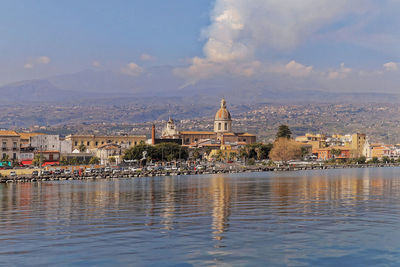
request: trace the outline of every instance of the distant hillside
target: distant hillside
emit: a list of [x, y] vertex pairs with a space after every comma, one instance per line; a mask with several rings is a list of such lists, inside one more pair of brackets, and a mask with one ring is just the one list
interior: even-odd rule
[[233, 78], [223, 78], [204, 80], [191, 85], [183, 86], [185, 82], [173, 74], [173, 67], [169, 66], [151, 68], [139, 76], [130, 76], [115, 72], [87, 70], [77, 73], [55, 76], [40, 80], [31, 80], [15, 83], [0, 87], [0, 103], [16, 103], [23, 104], [36, 103], [79, 104], [108, 103], [120, 105], [136, 103], [145, 104], [165, 103], [176, 104], [188, 103], [199, 104], [206, 104], [216, 101], [222, 97], [226, 97], [231, 104], [255, 104], [265, 102], [285, 103], [306, 102], [343, 102], [350, 103], [369, 102], [396, 103], [400, 101], [399, 94], [379, 93], [357, 93], [329, 92], [318, 90], [305, 89], [295, 84], [284, 87], [276, 81], [267, 82], [255, 79]]

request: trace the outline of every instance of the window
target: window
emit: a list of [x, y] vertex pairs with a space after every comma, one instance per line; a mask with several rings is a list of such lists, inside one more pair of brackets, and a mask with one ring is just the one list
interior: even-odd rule
[[221, 130], [221, 123], [218, 123], [218, 130]]
[[13, 148], [17, 148], [17, 142], [13, 142]]
[[88, 146], [90, 146], [90, 142], [88, 140], [87, 145]]
[[227, 130], [227, 123], [225, 123], [224, 128], [224, 130]]
[[13, 153], [13, 158], [15, 161], [16, 157], [16, 153]]
[[104, 141], [102, 141], [101, 144], [104, 144]]
[[97, 142], [96, 140], [95, 145], [98, 146], [98, 141]]
[[78, 144], [78, 142], [77, 141], [74, 142], [75, 144], [76, 147]]
[[3, 159], [6, 158], [6, 154], [4, 152], [2, 157]]
[[7, 142], [5, 141], [2, 142], [2, 147], [5, 148], [7, 146]]

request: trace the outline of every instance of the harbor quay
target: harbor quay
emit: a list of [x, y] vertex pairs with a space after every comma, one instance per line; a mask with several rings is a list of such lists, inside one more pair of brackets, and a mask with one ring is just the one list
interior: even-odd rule
[[295, 171], [318, 170], [338, 169], [359, 168], [373, 168], [396, 167], [400, 167], [400, 163], [359, 164], [298, 164], [275, 166], [255, 165], [251, 166], [239, 165], [222, 165], [210, 167], [200, 165], [189, 168], [145, 168], [141, 169], [133, 168], [119, 168], [110, 169], [104, 168], [90, 169], [92, 168], [83, 169], [82, 166], [74, 166], [75, 172], [53, 171], [34, 169], [24, 170], [20, 172], [8, 171], [0, 171], [0, 183], [29, 182], [51, 181], [74, 180], [107, 179], [121, 179], [145, 177], [166, 176], [177, 176], [196, 175], [237, 173], [254, 172], [282, 172]]

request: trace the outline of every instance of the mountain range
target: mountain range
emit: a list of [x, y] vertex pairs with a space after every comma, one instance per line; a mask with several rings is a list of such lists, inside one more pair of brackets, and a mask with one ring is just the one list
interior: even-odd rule
[[121, 104], [138, 103], [142, 104], [151, 103], [163, 103], [167, 102], [177, 104], [184, 102], [188, 104], [206, 104], [225, 96], [231, 104], [273, 102], [291, 103], [300, 102], [344, 102], [348, 103], [371, 102], [399, 102], [400, 95], [392, 93], [350, 92], [330, 92], [298, 87], [295, 80], [290, 86], [283, 86], [276, 80], [267, 81], [258, 79], [222, 77], [204, 80], [183, 87], [185, 80], [173, 74], [174, 67], [170, 66], [151, 67], [139, 76], [133, 76], [111, 71], [98, 71], [90, 69], [75, 73], [54, 76], [43, 79], [21, 81], [0, 87], [1, 104], [11, 104], [16, 103], [21, 104], [44, 103], [69, 104], [104, 103]]

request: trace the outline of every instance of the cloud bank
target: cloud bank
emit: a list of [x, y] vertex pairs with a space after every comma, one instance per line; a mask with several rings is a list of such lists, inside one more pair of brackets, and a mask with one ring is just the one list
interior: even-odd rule
[[138, 65], [134, 62], [130, 62], [121, 68], [121, 73], [132, 76], [137, 76], [143, 72], [144, 70], [143, 68]]
[[[389, 32], [376, 33], [367, 27], [371, 24], [385, 16], [388, 11], [397, 1], [385, 0], [379, 3], [371, 0], [317, 0], [220, 0], [216, 0], [214, 7], [210, 16], [211, 20], [209, 27], [203, 30], [202, 35], [205, 40], [203, 48], [203, 56], [191, 58], [188, 67], [175, 69], [174, 73], [186, 80], [186, 85], [194, 84], [201, 80], [225, 75], [229, 75], [267, 79], [273, 76], [309, 79], [310, 83], [316, 83], [323, 87], [328, 87], [327, 83], [339, 85], [348, 88], [354, 88], [362, 85], [366, 75], [381, 79], [387, 75], [398, 70], [398, 65], [394, 62], [389, 62], [379, 66], [373, 71], [355, 70], [344, 63], [330, 69], [319, 69], [313, 66], [288, 57], [295, 54], [296, 49], [306, 46], [310, 43], [325, 40], [335, 42], [345, 42], [350, 44], [381, 49], [383, 45], [396, 40]], [[357, 86], [357, 78], [360, 84]]]
[[27, 63], [25, 63], [23, 67], [26, 69], [33, 69], [35, 66], [40, 65], [45, 65], [50, 63], [51, 59], [47, 56], [41, 56], [33, 59], [29, 59]]

